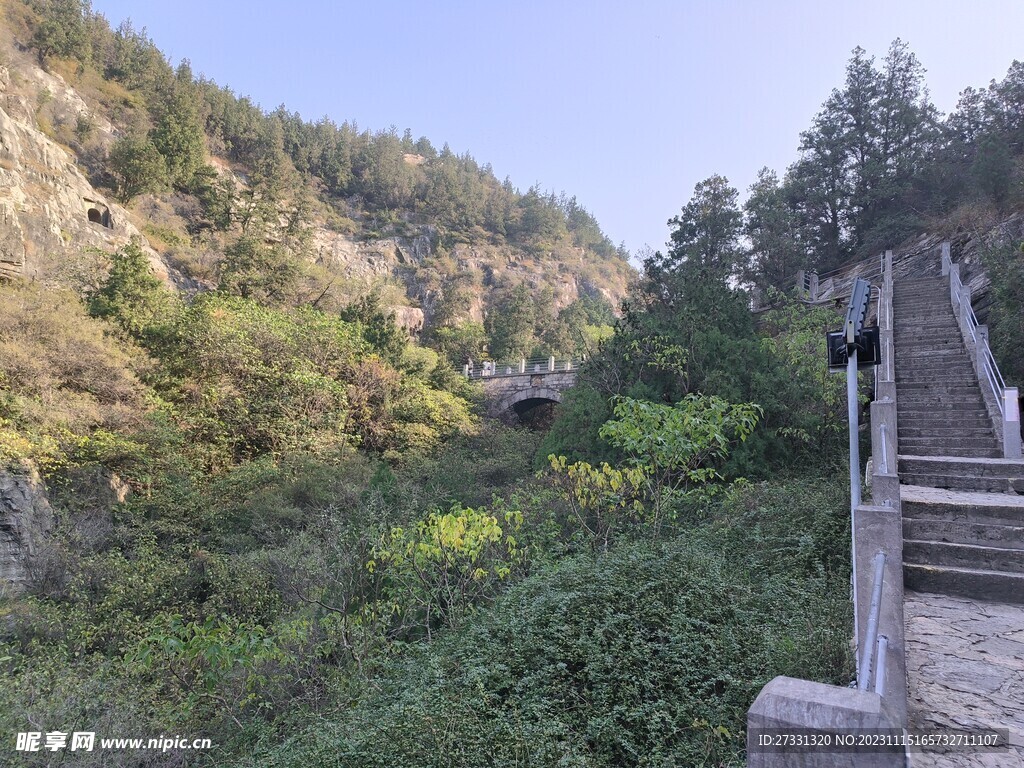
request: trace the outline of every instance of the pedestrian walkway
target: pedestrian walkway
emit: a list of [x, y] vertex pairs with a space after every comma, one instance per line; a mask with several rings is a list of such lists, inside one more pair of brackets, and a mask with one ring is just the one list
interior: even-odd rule
[[911, 753], [910, 768], [1024, 768], [1024, 605], [993, 602], [937, 594], [906, 591], [904, 606], [906, 629], [905, 645], [909, 688], [909, 729], [926, 731], [990, 729], [1009, 729], [1011, 748], [1009, 752], [956, 751], [941, 753], [925, 751]]

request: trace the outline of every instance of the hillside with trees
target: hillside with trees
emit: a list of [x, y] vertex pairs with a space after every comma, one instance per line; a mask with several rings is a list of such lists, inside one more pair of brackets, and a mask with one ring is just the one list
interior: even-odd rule
[[[585, 334], [577, 319], [596, 303], [613, 310], [634, 274], [624, 248], [614, 246], [576, 197], [544, 191], [537, 184], [524, 192], [495, 176], [489, 165], [396, 129], [372, 130], [324, 118], [312, 123], [283, 106], [269, 112], [206, 77], [196, 75], [186, 59], [174, 68], [145, 32], [126, 21], [115, 27], [78, 0], [5, 1], [1, 7], [6, 24], [0, 48], [14, 70], [42, 67], [40, 76], [12, 78], [7, 95], [30, 103], [37, 128], [71, 155], [93, 185], [120, 203], [176, 286], [187, 291], [221, 289], [246, 297], [272, 298], [277, 305], [312, 303], [334, 310], [372, 291], [403, 326], [445, 352], [454, 352], [452, 336], [482, 359], [491, 339], [480, 326], [516, 310], [516, 291], [525, 286], [534, 331], [513, 350], [517, 354], [575, 353]], [[55, 269], [45, 267], [35, 273], [53, 280]]]
[[[763, 170], [746, 201], [718, 174], [699, 183], [676, 217], [666, 251], [649, 254], [627, 292], [628, 265], [577, 200], [499, 183], [487, 167], [420, 139], [263, 110], [182, 66], [172, 69], [144, 31], [110, 25], [78, 0], [0, 0], [4, 23], [2, 126], [27, 143], [26, 115], [45, 138], [31, 163], [0, 154], [0, 175], [31, 170], [31, 190], [49, 189], [55, 175], [37, 159], [67, 151], [95, 187], [123, 200], [107, 209], [146, 235], [96, 251], [59, 232], [25, 250], [40, 272], [0, 273], [0, 575], [0, 737], [59, 731], [146, 739], [166, 733], [211, 740], [204, 750], [98, 750], [60, 756], [82, 766], [579, 766], [744, 765], [746, 712], [761, 687], [778, 674], [846, 685], [852, 676], [844, 382], [827, 371], [823, 333], [838, 323], [834, 307], [809, 306], [787, 289], [796, 268], [830, 269], [924, 232], [977, 232], [992, 276], [991, 322], [1008, 370], [1024, 370], [1019, 350], [1024, 134], [1024, 68], [1018, 63], [985, 91], [966, 91], [956, 112], [944, 118], [928, 103], [921, 64], [899, 40], [880, 64], [860, 50], [800, 141], [800, 156], [782, 176]], [[481, 387], [455, 370], [462, 359], [582, 350], [590, 354], [547, 432], [513, 428], [483, 418]], [[52, 765], [53, 752], [17, 752], [19, 765]], [[421, 310], [426, 323], [416, 339], [400, 310]], [[109, 238], [100, 208], [85, 230]], [[753, 286], [769, 307], [752, 311]]]

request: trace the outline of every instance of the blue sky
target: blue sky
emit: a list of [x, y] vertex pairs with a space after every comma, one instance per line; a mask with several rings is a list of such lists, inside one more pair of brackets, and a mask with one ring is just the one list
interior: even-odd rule
[[115, 25], [129, 16], [175, 61], [189, 57], [195, 70], [272, 110], [280, 103], [310, 119], [355, 120], [362, 128], [406, 130], [461, 153], [466, 151], [523, 190], [534, 184], [573, 195], [595, 215], [609, 237], [635, 251], [645, 245], [659, 250], [668, 238], [667, 220], [679, 211], [697, 182], [716, 172], [725, 175], [743, 194], [762, 165], [781, 171], [796, 158], [798, 138], [833, 87], [840, 86], [851, 49], [858, 44], [881, 60], [894, 37], [905, 39], [927, 69], [932, 99], [944, 113], [954, 106], [960, 89], [1002, 78], [1013, 59], [1023, 56], [1024, 3], [1007, 1], [861, 0], [857, 2], [745, 0], [658, 0], [436, 1], [388, 0], [282, 2], [93, 0], [93, 7]]

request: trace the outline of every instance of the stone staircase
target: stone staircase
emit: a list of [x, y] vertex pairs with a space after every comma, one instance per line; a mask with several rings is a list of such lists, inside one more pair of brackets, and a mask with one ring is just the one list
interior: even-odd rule
[[893, 296], [895, 370], [898, 410], [898, 444], [904, 536], [904, 578], [907, 589], [1024, 604], [1024, 461], [1002, 459], [1002, 450], [984, 401], [978, 378], [951, 305], [948, 279], [937, 277], [896, 281]]

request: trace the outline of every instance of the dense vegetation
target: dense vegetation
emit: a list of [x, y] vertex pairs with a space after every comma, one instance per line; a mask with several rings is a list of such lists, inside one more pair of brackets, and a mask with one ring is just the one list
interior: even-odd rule
[[[433, 220], [448, 243], [483, 238], [540, 250], [564, 239], [599, 253], [613, 250], [576, 201], [511, 189], [473, 161], [406, 137], [302, 120], [282, 108], [268, 115], [182, 66], [174, 72], [145, 34], [123, 24], [116, 32], [78, 0], [33, 1], [4, 6], [18, 33], [49, 66], [75, 65], [77, 82], [130, 130], [106, 154], [91, 151], [89, 126], [63, 137], [124, 200], [172, 187], [187, 205], [189, 236], [222, 244], [209, 289], [186, 299], [155, 279], [137, 245], [103, 257], [99, 276], [72, 289], [36, 284], [0, 284], [0, 459], [4, 466], [40, 468], [58, 515], [57, 530], [26, 595], [0, 601], [0, 731], [87, 730], [110, 736], [205, 735], [217, 746], [209, 754], [85, 754], [78, 764], [286, 766], [741, 765], [746, 711], [760, 687], [779, 673], [844, 684], [850, 679], [848, 513], [841, 477], [843, 390], [824, 365], [823, 334], [836, 316], [773, 291], [797, 266], [831, 267], [960, 204], [1011, 206], [1019, 200], [1020, 125], [1009, 118], [1021, 67], [976, 99], [979, 124], [956, 145], [953, 138], [971, 99], [943, 123], [926, 102], [917, 59], [897, 41], [879, 71], [861, 50], [802, 142], [802, 156], [781, 181], [765, 171], [745, 206], [721, 176], [702, 181], [676, 219], [667, 253], [650, 254], [619, 316], [592, 295], [556, 312], [551, 294], [505, 285], [484, 325], [469, 323], [454, 310], [469, 289], [456, 270], [437, 276], [450, 296], [424, 346], [412, 342], [374, 292], [334, 304], [318, 299], [317, 276], [300, 258], [307, 211], [326, 204], [337, 227], [401, 228]], [[478, 389], [454, 373], [450, 362], [578, 347], [592, 352], [550, 431], [543, 435], [481, 420]], [[233, 188], [206, 165], [210, 148], [247, 171], [247, 184]], [[748, 285], [762, 286], [774, 308], [754, 316]], [[1011, 329], [1020, 292], [1010, 288], [997, 307]], [[1016, 251], [995, 249], [992, 264], [1020, 272]], [[989, 174], [1005, 166], [1006, 188], [998, 195]], [[1004, 140], [1006, 153], [984, 154], [988, 141]]]
[[[841, 494], [832, 483], [797, 479], [775, 485], [722, 484], [717, 471], [733, 444], [757, 433], [761, 408], [696, 394], [672, 406], [623, 397], [602, 430], [609, 448], [622, 456], [615, 466], [556, 460], [547, 474], [530, 472], [538, 435], [482, 422], [473, 414], [476, 392], [427, 350], [396, 339], [393, 323], [364, 324], [311, 309], [282, 309], [214, 291], [186, 303], [151, 277], [139, 249], [129, 247], [114, 256], [108, 275], [86, 300], [19, 283], [1, 287], [4, 326], [13, 329], [0, 357], [4, 464], [31, 461], [44, 470], [59, 517], [58, 531], [28, 595], [4, 603], [2, 729], [11, 733], [36, 722], [113, 734], [194, 733], [213, 737], [217, 750], [194, 760], [240, 765], [509, 764], [519, 761], [605, 765], [705, 758], [721, 764], [741, 761], [745, 711], [753, 694], [773, 675], [798, 672], [841, 683], [848, 675], [845, 587], [847, 524]], [[177, 764], [179, 754], [131, 756], [132, 764]], [[127, 500], [111, 498], [114, 484], [127, 486]]]

